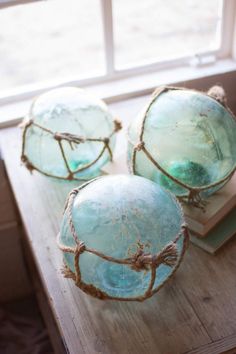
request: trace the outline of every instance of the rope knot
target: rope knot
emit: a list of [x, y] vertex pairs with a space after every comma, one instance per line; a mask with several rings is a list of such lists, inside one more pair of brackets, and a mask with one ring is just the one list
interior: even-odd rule
[[157, 267], [161, 264], [164, 264], [171, 267], [174, 267], [178, 259], [178, 252], [176, 244], [177, 243], [171, 242], [164, 247], [162, 251], [153, 257], [153, 262], [155, 266], [156, 267]]
[[157, 268], [160, 264], [164, 264], [170, 267], [174, 267], [178, 259], [178, 254], [177, 247], [175, 242], [172, 242], [168, 244], [158, 253], [159, 254], [153, 255], [149, 253], [144, 253], [143, 249], [138, 249], [134, 256], [133, 256], [131, 264], [131, 268], [136, 271], [140, 271], [147, 270], [154, 267]]
[[75, 250], [75, 254], [79, 255], [83, 253], [84, 252], [86, 247], [84, 243], [85, 242], [80, 241], [77, 245]]
[[69, 195], [66, 201], [64, 209], [64, 213], [65, 213], [69, 205], [74, 198], [75, 198], [79, 191], [77, 190], [79, 189], [73, 189], [69, 194]]
[[62, 138], [60, 134], [61, 133], [56, 132], [56, 134], [55, 132], [53, 136], [56, 141], [60, 141]]
[[148, 270], [149, 269], [149, 265], [147, 261], [147, 257], [151, 257], [150, 256], [149, 254], [145, 254], [142, 249], [139, 249], [133, 257], [132, 261], [131, 268], [132, 269], [136, 271]]
[[110, 141], [111, 140], [107, 137], [103, 139], [105, 145], [108, 145]]
[[208, 90], [207, 94], [216, 100], [220, 103], [225, 106], [227, 104], [227, 100], [225, 91], [224, 91], [223, 87], [216, 85], [215, 85]]
[[117, 132], [122, 129], [122, 125], [121, 121], [120, 121], [116, 119], [114, 120], [114, 124], [115, 128], [114, 126], [114, 131]]
[[33, 165], [32, 164], [25, 155], [22, 155], [21, 157], [21, 161], [23, 162], [25, 166], [29, 171], [31, 174], [34, 169], [35, 169]]
[[78, 188], [77, 190], [76, 188], [72, 190], [69, 194], [68, 200], [70, 200], [70, 198], [74, 197], [79, 193]]
[[135, 146], [135, 150], [138, 151], [140, 151], [144, 148], [145, 144], [142, 140], [141, 142], [140, 142]]
[[67, 177], [67, 178], [69, 181], [73, 180], [74, 176], [73, 172], [70, 172]]

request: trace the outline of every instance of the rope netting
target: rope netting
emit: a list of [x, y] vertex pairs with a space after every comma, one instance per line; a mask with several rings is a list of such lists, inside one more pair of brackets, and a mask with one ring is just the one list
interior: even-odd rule
[[[110, 146], [110, 141], [113, 135], [119, 131], [122, 127], [121, 122], [117, 120], [114, 120], [114, 126], [113, 130], [109, 136], [104, 138], [92, 138], [79, 136], [69, 133], [63, 133], [55, 132], [38, 124], [32, 119], [31, 119], [21, 125], [23, 129], [21, 156], [21, 160], [29, 171], [37, 170], [39, 172], [49, 177], [52, 177], [60, 179], [73, 180], [84, 181], [90, 179], [84, 178], [78, 178], [77, 174], [84, 171], [88, 169], [97, 163], [102, 157], [107, 150], [110, 160], [112, 162], [113, 156], [112, 150]], [[29, 159], [26, 154], [27, 133], [28, 129], [33, 126], [40, 130], [50, 135], [58, 144], [63, 161], [67, 171], [67, 175], [63, 176], [59, 176], [52, 173], [45, 172], [41, 169], [33, 164]], [[68, 159], [66, 155], [65, 150], [63, 146], [63, 142], [67, 142], [70, 146], [72, 150], [78, 147], [78, 145], [88, 142], [102, 143], [102, 147], [96, 158], [92, 161], [72, 171], [70, 167]], [[79, 151], [78, 156], [79, 158]]]
[[[74, 201], [79, 192], [89, 184], [101, 177], [99, 177], [84, 184], [78, 188], [73, 189], [69, 195], [65, 207], [64, 214], [67, 214], [71, 234], [75, 243], [75, 247], [70, 247], [66, 246], [60, 242], [61, 238], [60, 234], [58, 234], [57, 241], [59, 248], [66, 253], [70, 253], [74, 255], [74, 264], [75, 274], [65, 263], [62, 271], [65, 277], [73, 279], [76, 285], [88, 294], [103, 300], [107, 299], [111, 300], [128, 301], [142, 301], [150, 297], [160, 289], [173, 275], [181, 263], [182, 259], [188, 244], [189, 237], [187, 228], [185, 224], [182, 225], [180, 231], [176, 237], [161, 250], [156, 254], [144, 253], [144, 245], [139, 241], [136, 252], [131, 256], [121, 259], [112, 257], [92, 248], [86, 246], [84, 242], [80, 240], [76, 232], [72, 217], [72, 210]], [[151, 272], [150, 283], [143, 295], [135, 297], [114, 297], [91, 284], [87, 284], [83, 281], [80, 269], [80, 258], [81, 254], [87, 252], [95, 255], [106, 261], [130, 267], [134, 272], [149, 271]], [[172, 271], [158, 287], [154, 288], [157, 268], [162, 264], [171, 267]], [[182, 247], [180, 251], [178, 250], [177, 243], [180, 239], [182, 237]]]
[[[137, 169], [137, 165], [136, 161], [138, 152], [143, 152], [151, 163], [164, 175], [179, 186], [185, 188], [187, 191], [187, 195], [177, 196], [180, 201], [186, 202], [196, 207], [200, 208], [204, 210], [206, 202], [202, 199], [200, 194], [201, 192], [218, 186], [230, 180], [236, 170], [236, 166], [225, 176], [221, 179], [213, 183], [201, 186], [193, 187], [185, 183], [171, 174], [165, 169], [161, 165], [153, 155], [146, 147], [144, 139], [145, 125], [147, 118], [149, 109], [159, 96], [165, 92], [172, 90], [186, 90], [185, 88], [173, 87], [160, 87], [153, 92], [152, 98], [145, 110], [141, 121], [139, 135], [139, 140], [137, 144], [129, 139], [129, 142], [133, 147], [131, 158], [131, 166], [130, 164], [131, 173], [138, 174]], [[224, 106], [232, 116], [235, 120], [235, 117], [226, 105], [226, 98], [225, 93], [222, 87], [217, 86], [213, 86], [207, 93], [201, 93], [216, 100], [216, 101]]]

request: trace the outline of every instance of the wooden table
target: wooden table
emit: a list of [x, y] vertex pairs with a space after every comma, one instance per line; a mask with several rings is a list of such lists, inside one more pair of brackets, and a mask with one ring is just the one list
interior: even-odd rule
[[34, 258], [53, 313], [62, 338], [69, 353], [78, 354], [86, 353], [117, 354], [178, 354], [183, 353], [200, 354], [213, 354], [222, 353], [236, 347], [236, 239], [232, 239], [216, 256], [211, 256], [191, 244], [180, 268], [172, 280], [158, 293], [152, 298], [143, 303], [125, 303], [101, 301], [84, 294], [80, 289], [76, 288], [71, 280], [63, 278], [60, 269], [62, 265], [62, 255], [56, 244], [56, 236], [59, 230], [62, 213], [66, 195], [76, 184], [49, 179], [37, 173], [31, 175], [25, 168], [20, 165], [19, 152], [20, 138], [18, 128], [8, 128], [0, 131], [1, 150], [5, 163], [8, 175], [27, 235], [27, 240]]

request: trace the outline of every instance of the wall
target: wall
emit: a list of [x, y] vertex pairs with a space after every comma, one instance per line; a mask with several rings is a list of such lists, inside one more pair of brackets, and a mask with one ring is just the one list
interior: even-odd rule
[[0, 302], [6, 302], [23, 297], [31, 293], [31, 287], [23, 256], [21, 240], [21, 226], [19, 217], [15, 205], [14, 200], [5, 171], [3, 162], [0, 158], [0, 290]]

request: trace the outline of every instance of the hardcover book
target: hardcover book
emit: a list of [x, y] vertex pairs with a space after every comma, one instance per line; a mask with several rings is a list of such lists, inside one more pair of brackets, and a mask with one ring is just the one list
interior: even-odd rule
[[190, 241], [199, 247], [212, 254], [213, 254], [230, 239], [236, 234], [236, 207], [231, 210], [229, 214], [208, 233], [206, 237], [202, 238], [200, 238], [194, 234], [191, 230], [190, 233]]
[[236, 172], [229, 182], [220, 190], [211, 196], [206, 200], [206, 207], [205, 211], [195, 207], [192, 207], [186, 204], [183, 204], [185, 219], [190, 229], [196, 234], [200, 237], [204, 237], [236, 206]]

